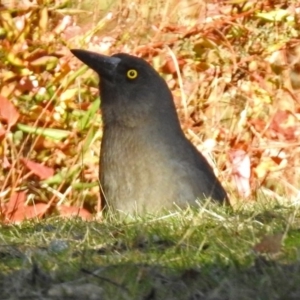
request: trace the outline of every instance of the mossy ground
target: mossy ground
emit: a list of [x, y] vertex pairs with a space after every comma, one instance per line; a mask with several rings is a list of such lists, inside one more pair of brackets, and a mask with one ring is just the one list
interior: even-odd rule
[[52, 218], [41, 222], [26, 222], [19, 226], [8, 226], [1, 229], [1, 258], [0, 299], [30, 298], [34, 299], [129, 299], [298, 299], [300, 292], [299, 284], [300, 276], [299, 264], [300, 235], [299, 226], [300, 214], [297, 208], [280, 206], [266, 207], [257, 204], [237, 211], [212, 205], [207, 208], [202, 207], [198, 210], [178, 211], [164, 216], [126, 219], [110, 218], [102, 222], [85, 222], [78, 219], [66, 220]]

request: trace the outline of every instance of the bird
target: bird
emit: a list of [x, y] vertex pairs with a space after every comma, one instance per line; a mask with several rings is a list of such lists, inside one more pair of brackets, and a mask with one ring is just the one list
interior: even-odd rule
[[118, 53], [110, 56], [82, 49], [71, 49], [71, 53], [99, 75], [99, 89], [101, 101], [100, 107], [103, 121], [103, 133], [100, 153], [99, 176], [102, 205], [112, 211], [127, 215], [137, 215], [154, 214], [164, 211], [172, 211], [177, 208], [184, 208], [196, 206], [202, 201], [209, 199], [221, 204], [230, 204], [229, 199], [225, 190], [205, 158], [185, 135], [180, 124], [172, 94], [166, 82], [154, 68], [144, 59], [125, 53]]

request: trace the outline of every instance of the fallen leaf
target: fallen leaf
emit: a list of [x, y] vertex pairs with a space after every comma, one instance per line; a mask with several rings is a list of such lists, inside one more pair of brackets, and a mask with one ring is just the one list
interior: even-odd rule
[[2, 218], [4, 222], [10, 224], [10, 223], [17, 224], [21, 223], [22, 221], [34, 218], [42, 218], [49, 208], [50, 208], [51, 204], [40, 203], [33, 205], [26, 205], [27, 194], [23, 191], [19, 192], [13, 193], [10, 198], [9, 202], [3, 205], [1, 213], [2, 213]]
[[11, 168], [11, 165], [7, 157], [5, 155], [2, 159], [2, 168], [5, 169]]
[[275, 254], [280, 252], [283, 238], [284, 234], [282, 233], [277, 233], [279, 234], [271, 235], [267, 235], [262, 238], [260, 242], [256, 244], [253, 248], [254, 251], [260, 253]]
[[42, 180], [48, 179], [54, 175], [54, 169], [43, 165], [24, 158], [21, 158], [22, 163], [31, 171]]
[[250, 157], [244, 150], [238, 149], [229, 152], [229, 156], [232, 163], [232, 171], [233, 175], [237, 188], [238, 192], [241, 196], [246, 197], [250, 196], [251, 192], [250, 181], [251, 170]]
[[[175, 63], [172, 58], [168, 58], [165, 63], [161, 68], [161, 71], [166, 74], [176, 74], [176, 67]], [[179, 58], [178, 57], [177, 62], [179, 70], [181, 70], [186, 63], [185, 59]]]
[[68, 218], [75, 217], [79, 217], [83, 219], [84, 220], [91, 220], [92, 216], [92, 214], [88, 211], [86, 209], [73, 206], [59, 205], [57, 208], [60, 214], [60, 216]]
[[17, 209], [18, 211], [19, 206], [24, 206], [27, 196], [25, 192], [24, 191], [20, 191], [22, 192], [13, 193], [10, 198], [9, 202], [6, 204], [5, 208], [5, 214], [8, 215], [13, 214]]
[[20, 116], [14, 105], [6, 98], [0, 95], [0, 119], [2, 119], [6, 121], [8, 125], [9, 128], [16, 124]]
[[28, 206], [20, 205], [16, 211], [10, 216], [6, 216], [5, 222], [7, 223], [20, 224], [22, 221], [32, 219], [34, 218], [41, 219], [49, 209], [51, 206], [50, 204], [40, 203], [37, 204]]
[[0, 127], [0, 142], [6, 135], [6, 130], [2, 127]]

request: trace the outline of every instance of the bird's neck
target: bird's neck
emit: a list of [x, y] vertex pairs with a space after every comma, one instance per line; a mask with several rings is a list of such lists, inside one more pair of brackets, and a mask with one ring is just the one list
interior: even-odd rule
[[120, 114], [112, 110], [106, 110], [102, 109], [102, 116], [104, 127], [104, 129], [108, 128], [106, 129], [114, 128], [114, 130], [123, 130], [127, 128], [130, 129], [141, 126], [142, 122], [142, 118], [131, 114], [120, 113]]

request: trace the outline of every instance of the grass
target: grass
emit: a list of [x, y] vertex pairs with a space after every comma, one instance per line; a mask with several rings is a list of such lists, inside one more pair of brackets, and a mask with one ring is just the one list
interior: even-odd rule
[[0, 236], [2, 243], [0, 250], [1, 262], [0, 295], [1, 299], [31, 298], [40, 299], [66, 299], [67, 295], [71, 299], [103, 299], [125, 299], [297, 299], [299, 295], [299, 257], [300, 235], [299, 230], [300, 214], [297, 209], [290, 207], [263, 205], [256, 204], [249, 208], [241, 208], [238, 212], [211, 205], [207, 208], [201, 207], [197, 210], [180, 211], [158, 217], [134, 218], [121, 220], [115, 217], [108, 218], [102, 222], [85, 222], [79, 219], [66, 220], [51, 218], [41, 222], [26, 222], [19, 226], [9, 226], [2, 228]]

